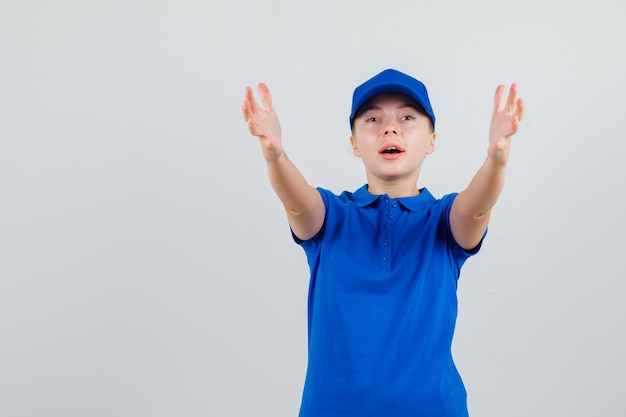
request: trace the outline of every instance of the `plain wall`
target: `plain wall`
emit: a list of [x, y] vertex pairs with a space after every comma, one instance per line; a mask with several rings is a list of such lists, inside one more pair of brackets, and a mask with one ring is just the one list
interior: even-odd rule
[[394, 67], [421, 79], [428, 87], [437, 119], [438, 136], [435, 154], [428, 157], [419, 182], [437, 196], [463, 189], [484, 159], [495, 87], [517, 81], [528, 110], [512, 151], [506, 187], [496, 207], [482, 252], [466, 264], [459, 285], [460, 314], [453, 352], [469, 393], [470, 414], [480, 416], [626, 416], [626, 352], [624, 248], [624, 190], [625, 3], [620, 0], [572, 1], [314, 1], [258, 0], [224, 1], [30, 1], [2, 0], [0, 4], [0, 416], [296, 416], [306, 368], [306, 303], [308, 271], [303, 251], [293, 243], [281, 205], [271, 191], [257, 140], [249, 135], [240, 111], [245, 86], [264, 81], [270, 86], [290, 156], [311, 183], [337, 191], [357, 189], [365, 180], [363, 166], [350, 152], [348, 117], [353, 88], [382, 69]]

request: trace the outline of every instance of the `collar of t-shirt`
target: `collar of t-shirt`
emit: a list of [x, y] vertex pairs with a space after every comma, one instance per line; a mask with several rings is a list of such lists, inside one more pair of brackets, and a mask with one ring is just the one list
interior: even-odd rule
[[357, 206], [362, 207], [368, 206], [372, 204], [380, 198], [385, 197], [399, 202], [401, 206], [410, 211], [415, 212], [419, 211], [423, 208], [432, 204], [435, 200], [432, 194], [425, 188], [420, 188], [420, 192], [417, 196], [397, 198], [394, 199], [389, 197], [385, 194], [373, 194], [369, 193], [367, 183], [353, 193], [352, 196], [353, 200]]

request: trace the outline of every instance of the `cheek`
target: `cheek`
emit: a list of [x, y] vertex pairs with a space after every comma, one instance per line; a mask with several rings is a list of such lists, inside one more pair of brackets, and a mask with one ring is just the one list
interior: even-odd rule
[[377, 152], [378, 145], [377, 144], [378, 140], [377, 138], [377, 134], [373, 134], [364, 129], [360, 129], [358, 133], [358, 138], [357, 140], [356, 135], [351, 137], [351, 143], [354, 155], [358, 157], [363, 157]]

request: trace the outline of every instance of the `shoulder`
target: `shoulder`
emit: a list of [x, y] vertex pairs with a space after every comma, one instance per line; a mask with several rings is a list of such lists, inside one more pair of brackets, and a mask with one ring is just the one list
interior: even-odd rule
[[445, 211], [449, 211], [456, 198], [458, 194], [458, 192], [452, 192], [454, 193], [449, 193], [444, 195], [439, 199], [437, 199], [438, 204], [439, 204], [447, 210]]
[[363, 189], [367, 190], [365, 185], [354, 192], [344, 190], [338, 194], [328, 189], [320, 187], [316, 187], [321, 196], [327, 209], [330, 206], [335, 204], [342, 205], [350, 205], [354, 204], [358, 201]]
[[430, 197], [432, 203], [431, 204], [433, 208], [440, 210], [444, 212], [449, 213], [450, 210], [459, 192], [454, 192], [445, 194], [439, 198], [434, 197], [426, 188], [421, 190], [423, 194], [427, 193]]
[[447, 194], [440, 198], [436, 198], [427, 188], [421, 188], [419, 194], [415, 196], [409, 197], [398, 198], [398, 201], [409, 210], [414, 213], [429, 213], [440, 212], [444, 213], [449, 212], [451, 206], [457, 194], [455, 193]]
[[445, 194], [442, 197], [438, 198], [433, 194], [425, 187], [420, 189], [420, 195], [426, 196], [428, 198], [437, 203], [446, 203], [455, 199], [458, 194], [458, 192], [453, 192]]

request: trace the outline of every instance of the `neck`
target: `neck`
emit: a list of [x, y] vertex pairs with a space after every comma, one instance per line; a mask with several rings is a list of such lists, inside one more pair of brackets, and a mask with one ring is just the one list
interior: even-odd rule
[[403, 183], [385, 182], [372, 182], [368, 181], [368, 191], [372, 194], [378, 195], [383, 194], [387, 194], [389, 197], [394, 198], [410, 197], [415, 196], [421, 194], [417, 187], [416, 182], [412, 183], [407, 182]]

